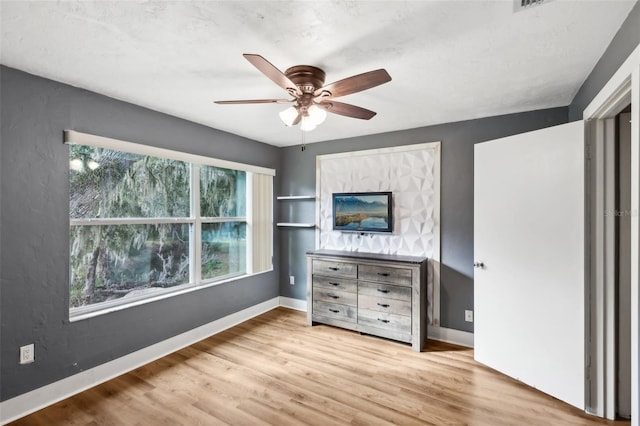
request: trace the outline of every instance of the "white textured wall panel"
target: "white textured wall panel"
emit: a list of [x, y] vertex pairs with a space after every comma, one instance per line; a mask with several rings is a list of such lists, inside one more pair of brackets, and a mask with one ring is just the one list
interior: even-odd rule
[[[432, 266], [439, 266], [439, 240], [440, 142], [332, 155], [318, 156], [319, 208], [319, 248], [363, 252], [418, 256], [428, 257]], [[393, 195], [393, 234], [378, 234], [332, 231], [332, 194], [340, 192], [392, 191]], [[430, 323], [434, 316], [434, 293], [436, 297], [440, 292], [434, 292], [434, 268], [430, 266], [428, 277], [428, 309]]]

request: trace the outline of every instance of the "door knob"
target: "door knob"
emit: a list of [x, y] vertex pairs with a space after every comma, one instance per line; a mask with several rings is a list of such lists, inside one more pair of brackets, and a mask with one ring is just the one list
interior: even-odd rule
[[473, 263], [474, 268], [479, 268], [483, 269], [484, 267], [484, 263], [482, 262], [474, 262], [474, 265]]

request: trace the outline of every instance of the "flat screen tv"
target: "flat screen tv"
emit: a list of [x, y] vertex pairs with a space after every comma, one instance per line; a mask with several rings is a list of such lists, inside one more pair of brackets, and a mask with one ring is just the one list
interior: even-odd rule
[[382, 232], [391, 233], [393, 228], [393, 219], [392, 192], [355, 192], [351, 193], [332, 193], [333, 215], [333, 230], [359, 232]]

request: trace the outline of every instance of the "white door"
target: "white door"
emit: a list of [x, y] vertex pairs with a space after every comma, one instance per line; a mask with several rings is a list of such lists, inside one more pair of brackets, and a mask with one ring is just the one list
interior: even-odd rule
[[475, 317], [474, 343], [476, 360], [583, 410], [585, 405], [585, 293], [584, 268], [585, 263], [584, 136], [584, 123], [580, 121], [474, 145], [475, 146], [474, 175], [474, 262], [484, 264], [475, 269], [474, 291]]

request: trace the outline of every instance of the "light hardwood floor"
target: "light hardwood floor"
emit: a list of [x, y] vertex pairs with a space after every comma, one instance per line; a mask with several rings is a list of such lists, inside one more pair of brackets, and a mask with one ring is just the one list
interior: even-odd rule
[[305, 327], [305, 313], [279, 308], [17, 421], [11, 425], [241, 425], [345, 425], [423, 424], [440, 425], [628, 425], [628, 422], [610, 422], [594, 418], [572, 407], [474, 362], [473, 350], [430, 340], [424, 353], [411, 352], [411, 346], [326, 326]]

